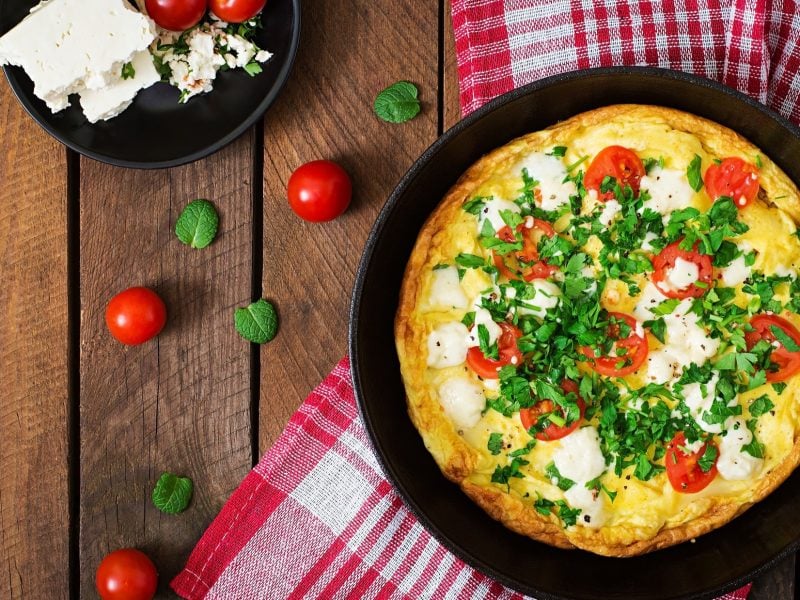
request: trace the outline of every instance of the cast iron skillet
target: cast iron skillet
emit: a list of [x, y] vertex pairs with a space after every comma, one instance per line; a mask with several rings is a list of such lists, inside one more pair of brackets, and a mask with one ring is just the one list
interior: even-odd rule
[[800, 130], [762, 105], [717, 83], [680, 73], [650, 68], [609, 68], [576, 72], [548, 78], [506, 94], [464, 119], [435, 142], [404, 176], [380, 214], [368, 240], [357, 275], [351, 308], [350, 347], [355, 388], [361, 415], [386, 474], [416, 516], [438, 540], [467, 563], [516, 590], [540, 598], [655, 600], [690, 597], [708, 598], [740, 586], [796, 548], [800, 540], [800, 472], [792, 476], [777, 491], [726, 526], [691, 542], [638, 557], [620, 559], [601, 557], [584, 551], [556, 549], [513, 533], [491, 519], [441, 474], [408, 418], [392, 331], [401, 278], [421, 225], [461, 174], [482, 155], [525, 133], [536, 131], [585, 110], [617, 103], [651, 103], [677, 108], [714, 120], [744, 135], [767, 153], [796, 182], [800, 181]]
[[[217, 151], [244, 133], [276, 99], [289, 75], [299, 43], [300, 27], [300, 0], [269, 0], [262, 14], [263, 27], [256, 36], [256, 44], [274, 54], [257, 77], [250, 77], [242, 69], [218, 73], [212, 92], [192, 98], [187, 104], [178, 104], [179, 93], [177, 89], [161, 82], [139, 93], [131, 106], [119, 116], [108, 121], [89, 124], [74, 97], [70, 108], [54, 115], [33, 92], [33, 84], [20, 67], [5, 67], [7, 79], [26, 111], [50, 134], [64, 144], [83, 155], [118, 166], [137, 168], [163, 168], [176, 166], [197, 160]], [[38, 0], [0, 1], [0, 36], [23, 19]]]

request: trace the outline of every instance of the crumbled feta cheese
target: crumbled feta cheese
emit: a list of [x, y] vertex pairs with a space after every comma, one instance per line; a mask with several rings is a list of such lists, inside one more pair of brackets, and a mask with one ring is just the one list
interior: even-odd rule
[[604, 202], [602, 211], [598, 218], [599, 222], [605, 227], [608, 227], [609, 225], [621, 211], [621, 206], [618, 201], [612, 199]]
[[121, 78], [122, 67], [114, 81], [110, 82], [106, 87], [98, 90], [85, 90], [80, 93], [80, 103], [83, 111], [89, 122], [94, 123], [101, 120], [107, 120], [117, 116], [129, 107], [140, 90], [147, 88], [160, 81], [160, 76], [155, 68], [151, 54], [147, 49], [136, 53], [130, 62], [136, 74], [132, 77], [127, 79]]
[[521, 213], [520, 207], [513, 202], [500, 199], [492, 199], [485, 203], [480, 213], [478, 221], [478, 234], [482, 231], [484, 222], [488, 220], [496, 233], [506, 225], [500, 214], [501, 211], [510, 211], [514, 213]]
[[600, 447], [600, 439], [596, 428], [588, 426], [576, 430], [560, 440], [559, 446], [553, 454], [553, 461], [561, 476], [574, 481], [575, 485], [565, 492], [565, 498], [571, 507], [581, 509], [581, 513], [577, 522], [588, 527], [596, 528], [602, 526], [608, 518], [602, 497], [594, 490], [587, 490], [586, 483], [600, 476], [606, 469], [606, 463]]
[[728, 480], [743, 480], [750, 479], [756, 472], [760, 471], [763, 465], [763, 460], [752, 456], [741, 449], [752, 441], [752, 434], [741, 417], [732, 418], [725, 435], [721, 439], [719, 447], [719, 457], [716, 465], [721, 478]]
[[455, 377], [447, 380], [438, 387], [439, 401], [445, 413], [459, 429], [468, 429], [474, 426], [480, 419], [482, 411], [485, 405], [485, 396], [480, 386], [466, 377]]
[[554, 211], [569, 203], [570, 196], [576, 194], [575, 184], [571, 181], [564, 181], [568, 174], [565, 166], [560, 158], [540, 152], [534, 152], [525, 157], [516, 169], [521, 172], [523, 168], [527, 169], [528, 175], [538, 182], [538, 187], [541, 197], [541, 208], [547, 211]]
[[456, 321], [438, 325], [428, 336], [427, 345], [428, 352], [427, 365], [439, 369], [460, 365], [466, 360], [467, 350], [466, 340], [467, 334], [467, 328], [461, 323]]
[[133, 9], [123, 0], [51, 0], [39, 4], [30, 14], [0, 39], [0, 65], [8, 64], [21, 66], [33, 82], [35, 95], [43, 100], [54, 113], [69, 107], [68, 95], [103, 88], [115, 80], [123, 64], [130, 61], [136, 53], [146, 49], [155, 37], [155, 27], [150, 19]]
[[608, 513], [605, 507], [603, 498], [597, 490], [591, 490], [586, 488], [584, 483], [576, 483], [564, 493], [565, 499], [572, 508], [576, 508], [582, 510], [576, 522], [586, 527], [594, 529], [601, 527], [608, 521]]
[[499, 325], [494, 321], [490, 312], [486, 308], [476, 307], [475, 314], [474, 324], [466, 336], [466, 342], [467, 347], [476, 347], [480, 345], [478, 328], [480, 324], [486, 327], [488, 334], [488, 339], [489, 345], [495, 344], [502, 331]]
[[428, 303], [431, 309], [447, 310], [455, 308], [466, 308], [468, 305], [468, 300], [461, 287], [457, 268], [453, 266], [433, 270], [428, 299]]
[[684, 290], [698, 280], [699, 276], [699, 268], [697, 264], [691, 261], [687, 261], [680, 257], [676, 258], [674, 266], [666, 269], [664, 279], [656, 284], [660, 289], [666, 292], [671, 292]]
[[798, 274], [796, 269], [792, 266], [787, 267], [786, 265], [780, 264], [774, 268], [774, 274], [780, 277], [786, 277], [797, 278]]
[[656, 252], [656, 248], [652, 244], [653, 241], [659, 238], [659, 236], [651, 231], [647, 231], [643, 240], [642, 245], [642, 249], [648, 252]]
[[712, 405], [716, 397], [716, 386], [719, 379], [718, 373], [714, 372], [710, 380], [706, 384], [694, 383], [684, 386], [682, 391], [685, 403], [689, 409], [690, 414], [697, 424], [700, 429], [709, 433], [721, 433], [723, 427], [723, 423], [708, 424], [703, 417], [706, 413], [710, 413]]
[[720, 270], [720, 276], [726, 287], [733, 287], [742, 284], [751, 274], [751, 269], [745, 263], [745, 259], [744, 255], [740, 255], [733, 260], [729, 265], [721, 269]]
[[695, 192], [688, 183], [685, 171], [654, 167], [649, 174], [642, 177], [640, 181], [640, 189], [648, 191], [651, 198], [644, 203], [643, 208], [649, 208], [661, 214], [665, 223], [673, 211], [685, 208], [691, 205], [692, 198]]

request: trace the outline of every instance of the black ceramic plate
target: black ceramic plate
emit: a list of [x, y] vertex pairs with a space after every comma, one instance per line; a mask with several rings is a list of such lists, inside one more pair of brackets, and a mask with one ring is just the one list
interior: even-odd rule
[[[300, 0], [269, 0], [262, 16], [263, 29], [257, 34], [256, 43], [274, 54], [258, 76], [250, 77], [241, 69], [217, 74], [213, 92], [192, 98], [187, 104], [178, 104], [179, 92], [169, 85], [160, 83], [139, 93], [131, 106], [119, 116], [109, 121], [89, 124], [75, 99], [69, 108], [54, 115], [33, 93], [33, 84], [20, 67], [5, 67], [9, 83], [28, 113], [50, 134], [69, 147], [89, 157], [119, 166], [139, 168], [158, 168], [171, 167], [197, 160], [218, 150], [238, 137], [257, 120], [276, 98], [289, 74], [299, 42], [300, 24]], [[4, 33], [24, 18], [30, 8], [38, 4], [38, 0], [0, 1], [0, 34]]]
[[705, 117], [736, 130], [764, 150], [796, 182], [800, 181], [800, 130], [763, 106], [719, 84], [685, 74], [649, 68], [612, 68], [577, 72], [542, 80], [503, 96], [460, 122], [429, 148], [402, 179], [379, 216], [368, 241], [357, 276], [351, 312], [350, 347], [356, 392], [361, 415], [387, 475], [416, 516], [443, 544], [470, 565], [521, 592], [540, 598], [655, 600], [691, 597], [708, 598], [741, 585], [797, 547], [800, 536], [800, 473], [795, 474], [774, 493], [728, 525], [688, 543], [638, 557], [620, 559], [597, 556], [587, 552], [558, 550], [510, 532], [485, 514], [441, 474], [408, 418], [392, 331], [401, 280], [408, 257], [423, 222], [460, 175], [482, 155], [520, 135], [535, 131], [586, 110], [615, 103], [648, 103], [673, 107]]

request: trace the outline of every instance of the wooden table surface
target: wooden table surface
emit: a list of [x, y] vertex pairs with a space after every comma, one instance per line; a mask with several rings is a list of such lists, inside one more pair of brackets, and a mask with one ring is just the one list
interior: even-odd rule
[[[303, 31], [297, 62], [284, 92], [260, 124], [214, 156], [185, 167], [153, 172], [120, 169], [82, 158], [50, 139], [20, 107], [4, 80], [0, 86], [0, 386], [0, 598], [94, 598], [94, 572], [103, 554], [121, 547], [140, 547], [153, 558], [161, 573], [160, 597], [173, 597], [166, 584], [182, 566], [195, 543], [250, 468], [277, 438], [295, 408], [345, 353], [349, 297], [357, 262], [373, 221], [399, 177], [428, 145], [460, 118], [449, 3], [406, 0], [304, 0]], [[335, 222], [319, 225], [299, 221], [287, 206], [284, 186], [297, 165], [319, 157], [339, 161], [352, 175], [355, 193], [350, 210]], [[108, 335], [102, 315], [113, 294], [133, 285], [151, 286], [163, 296], [169, 311], [168, 326], [156, 340], [137, 347], [123, 347]], [[180, 244], [173, 234], [175, 219], [187, 201], [200, 197], [211, 199], [221, 212], [221, 233], [210, 247], [198, 252]], [[275, 303], [282, 321], [278, 337], [261, 348], [249, 345], [233, 330], [233, 310], [263, 295]], [[403, 125], [383, 124], [370, 110], [377, 91], [400, 78], [412, 81], [420, 87], [423, 106], [421, 116]], [[192, 477], [196, 489], [190, 509], [178, 517], [155, 510], [149, 498], [156, 479], [165, 469]], [[794, 598], [795, 560], [792, 556], [757, 579], [751, 599]]]

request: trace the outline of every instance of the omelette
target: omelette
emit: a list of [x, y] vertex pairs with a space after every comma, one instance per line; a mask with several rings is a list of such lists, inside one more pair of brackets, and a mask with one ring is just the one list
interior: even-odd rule
[[798, 404], [800, 393], [800, 232], [800, 198], [797, 187], [762, 151], [731, 130], [697, 116], [657, 106], [617, 105], [594, 110], [514, 140], [480, 159], [455, 184], [422, 227], [405, 272], [394, 332], [410, 417], [440, 469], [491, 516], [513, 531], [559, 548], [578, 548], [608, 556], [633, 556], [689, 540], [725, 524], [771, 492], [793, 471], [800, 459]]

